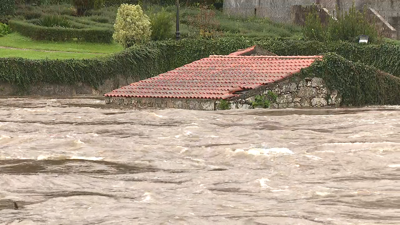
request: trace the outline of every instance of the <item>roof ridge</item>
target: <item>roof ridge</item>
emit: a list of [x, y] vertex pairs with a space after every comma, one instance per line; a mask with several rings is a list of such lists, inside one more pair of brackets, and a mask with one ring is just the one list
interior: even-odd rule
[[[319, 58], [323, 58], [323, 56], [321, 55], [303, 56], [261, 56], [263, 55], [257, 56], [245, 56], [227, 55], [210, 55], [208, 58], [275, 58], [299, 59], [310, 59]], [[207, 59], [207, 58], [203, 58], [203, 59]]]

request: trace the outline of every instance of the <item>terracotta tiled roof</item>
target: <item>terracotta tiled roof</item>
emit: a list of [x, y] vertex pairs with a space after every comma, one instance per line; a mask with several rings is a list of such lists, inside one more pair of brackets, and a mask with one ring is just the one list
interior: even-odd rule
[[237, 96], [234, 92], [246, 89], [253, 89], [262, 85], [278, 81], [300, 71], [300, 69], [308, 67], [317, 59], [321, 58], [321, 56], [289, 56], [285, 57], [277, 56], [243, 56], [230, 55], [226, 56], [212, 56], [194, 62], [152, 78], [140, 81], [105, 94], [106, 97], [130, 97], [153, 98], [186, 98], [209, 99], [225, 99]]
[[251, 46], [253, 47], [250, 47], [246, 49], [242, 49], [237, 51], [230, 54], [228, 55], [231, 56], [240, 56], [248, 53], [254, 51], [256, 46]]

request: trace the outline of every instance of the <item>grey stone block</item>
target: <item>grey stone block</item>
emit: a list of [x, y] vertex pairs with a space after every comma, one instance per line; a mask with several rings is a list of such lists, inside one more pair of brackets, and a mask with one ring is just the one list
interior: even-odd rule
[[314, 107], [323, 107], [327, 106], [327, 102], [326, 99], [322, 98], [313, 98], [311, 101], [311, 105]]
[[313, 78], [312, 78], [311, 82], [311, 86], [314, 87], [320, 87], [324, 86], [324, 80], [321, 78], [315, 77]]

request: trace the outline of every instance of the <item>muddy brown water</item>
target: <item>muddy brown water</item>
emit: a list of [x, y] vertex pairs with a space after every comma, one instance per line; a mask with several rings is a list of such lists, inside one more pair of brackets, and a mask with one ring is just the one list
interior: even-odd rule
[[400, 107], [373, 107], [348, 109], [258, 110], [218, 111], [214, 112], [175, 110], [136, 110], [110, 108], [100, 99], [47, 99], [3, 98], [0, 102], [0, 224], [341, 224], [400, 224]]

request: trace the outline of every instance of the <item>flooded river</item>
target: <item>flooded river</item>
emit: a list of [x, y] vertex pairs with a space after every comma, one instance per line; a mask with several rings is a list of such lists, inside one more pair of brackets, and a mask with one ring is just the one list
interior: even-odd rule
[[0, 99], [0, 224], [247, 224], [400, 224], [400, 107], [372, 107], [357, 109], [289, 110], [240, 110], [208, 112], [204, 111], [164, 110], [137, 111], [125, 109], [110, 108], [100, 99]]

